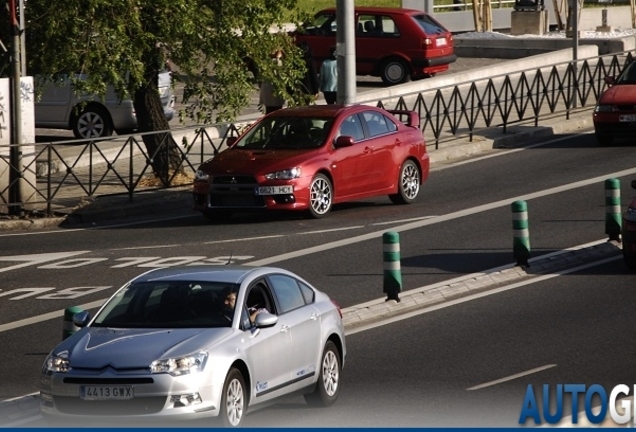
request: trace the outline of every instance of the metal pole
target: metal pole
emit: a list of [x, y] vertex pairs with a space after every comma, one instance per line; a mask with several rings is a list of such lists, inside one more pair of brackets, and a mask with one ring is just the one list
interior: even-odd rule
[[19, 0], [19, 20], [20, 42], [20, 56], [21, 72], [21, 76], [28, 76], [27, 72], [26, 53], [25, 30], [25, 25], [24, 0]]
[[578, 107], [577, 106], [578, 80], [577, 64], [578, 56], [578, 46], [579, 42], [578, 27], [578, 18], [579, 0], [573, 0], [573, 10], [572, 17], [573, 21], [572, 26], [573, 36], [572, 34], [573, 46], [572, 45], [573, 53], [573, 64], [574, 86], [572, 106], [574, 108]]
[[12, 71], [11, 102], [11, 118], [12, 120], [10, 156], [10, 166], [9, 213], [15, 215], [22, 216], [24, 212], [21, 189], [22, 165], [22, 151], [21, 147], [22, 137], [21, 96], [20, 39], [20, 34], [18, 22], [16, 14], [16, 5], [15, 0], [9, 0], [9, 9], [12, 32]]
[[356, 61], [355, 38], [355, 19], [354, 4], [353, 0], [337, 0], [336, 5], [337, 34], [336, 47], [338, 77], [337, 94], [337, 104], [349, 105], [356, 102], [356, 70], [355, 65]]

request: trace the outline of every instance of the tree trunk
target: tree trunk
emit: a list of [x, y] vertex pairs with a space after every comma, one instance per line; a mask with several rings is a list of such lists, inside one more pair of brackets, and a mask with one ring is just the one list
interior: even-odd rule
[[147, 68], [146, 73], [146, 82], [135, 92], [133, 101], [140, 133], [149, 132], [166, 131], [168, 132], [141, 135], [149, 155], [154, 174], [161, 180], [164, 186], [169, 186], [171, 177], [178, 172], [182, 172], [182, 157], [175, 141], [169, 131], [170, 127], [165, 115], [158, 90], [158, 71]]

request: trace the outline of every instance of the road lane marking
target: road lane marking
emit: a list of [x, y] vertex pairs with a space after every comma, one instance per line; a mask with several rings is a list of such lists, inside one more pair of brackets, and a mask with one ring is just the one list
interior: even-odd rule
[[[0, 325], [0, 333], [25, 326], [37, 323], [54, 319], [60, 318], [64, 316], [64, 310], [59, 310], [27, 318], [17, 321], [12, 322], [5, 324]], [[107, 299], [98, 300], [78, 306], [83, 310], [91, 309], [96, 308], [102, 305]]]
[[64, 252], [52, 253], [36, 254], [13, 256], [0, 256], [0, 262], [5, 261], [9, 261], [13, 262], [18, 261], [27, 261], [20, 264], [2, 268], [0, 268], [0, 273], [30, 266], [42, 264], [42, 263], [71, 257], [82, 254], [88, 253], [91, 251], [75, 251], [73, 252]]
[[331, 232], [345, 231], [347, 230], [360, 229], [365, 227], [365, 225], [358, 225], [360, 226], [355, 226], [336, 228], [321, 230], [309, 231], [296, 233], [299, 235], [315, 234], [319, 234]]
[[549, 364], [543, 366], [532, 369], [502, 378], [475, 386], [465, 389], [469, 391], [477, 390], [493, 386], [509, 381], [526, 376], [540, 372], [558, 366], [555, 364]]
[[216, 244], [229, 243], [246, 241], [259, 240], [269, 239], [276, 238], [284, 237], [284, 235], [272, 235], [268, 236], [262, 236], [254, 237], [230, 239], [224, 240], [220, 240], [205, 242], [202, 244]]
[[400, 220], [381, 222], [371, 224], [371, 226], [376, 226], [391, 225], [397, 223], [401, 223], [415, 221], [434, 218], [439, 216], [432, 215], [431, 216], [427, 216], [412, 218]]
[[[520, 200], [530, 200], [560, 193], [590, 185], [604, 182], [606, 178], [622, 177], [636, 174], [636, 168], [620, 171], [547, 189], [540, 191], [501, 200], [458, 211], [428, 219], [399, 225], [391, 228], [392, 231], [401, 232], [420, 228], [495, 209], [509, 206], [512, 202]], [[385, 231], [381, 230], [357, 236], [330, 242], [315, 246], [246, 263], [244, 265], [259, 266], [264, 266], [299, 257], [328, 250], [382, 237]]]
[[117, 248], [109, 249], [112, 251], [120, 251], [135, 250], [148, 249], [169, 248], [173, 248], [182, 247], [182, 245], [178, 244], [169, 244], [171, 245], [167, 245], [145, 246], [131, 247], [121, 248]]

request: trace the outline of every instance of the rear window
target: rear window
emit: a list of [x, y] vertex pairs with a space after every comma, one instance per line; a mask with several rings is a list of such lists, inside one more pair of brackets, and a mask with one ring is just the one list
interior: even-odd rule
[[448, 30], [430, 16], [426, 14], [419, 14], [415, 15], [412, 15], [413, 20], [417, 23], [424, 32], [429, 35], [446, 33]]

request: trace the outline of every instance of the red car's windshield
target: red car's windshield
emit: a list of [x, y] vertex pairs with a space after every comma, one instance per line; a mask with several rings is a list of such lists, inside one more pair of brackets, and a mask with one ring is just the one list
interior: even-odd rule
[[284, 116], [275, 116], [264, 119], [242, 137], [232, 148], [237, 149], [317, 149], [324, 144], [331, 128], [334, 119], [328, 117]]

